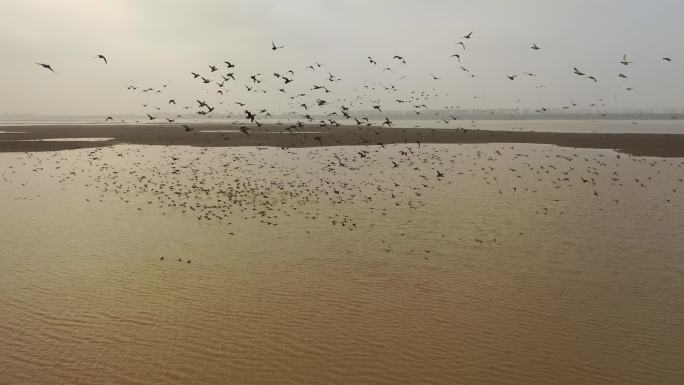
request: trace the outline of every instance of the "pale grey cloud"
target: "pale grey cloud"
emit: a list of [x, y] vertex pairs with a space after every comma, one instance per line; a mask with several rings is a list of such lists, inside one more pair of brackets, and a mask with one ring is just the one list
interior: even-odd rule
[[[25, 112], [80, 114], [141, 113], [145, 96], [128, 92], [124, 86], [131, 83], [155, 88], [170, 81], [166, 94], [152, 99], [152, 104], [161, 105], [170, 96], [188, 105], [197, 97], [225, 101], [242, 100], [278, 111], [288, 111], [287, 98], [275, 91], [281, 85], [269, 75], [273, 72], [296, 71], [295, 81], [288, 90], [307, 92], [313, 83], [322, 83], [322, 73], [312, 74], [303, 67], [318, 61], [344, 80], [334, 86], [336, 97], [352, 99], [366, 80], [397, 84], [398, 94], [375, 93], [393, 109], [401, 107], [388, 102], [413, 90], [429, 90], [440, 95], [434, 106], [459, 105], [464, 107], [561, 106], [572, 100], [587, 104], [615, 93], [620, 107], [664, 107], [684, 105], [684, 59], [680, 41], [684, 28], [678, 19], [684, 9], [684, 3], [673, 0], [647, 2], [634, 0], [558, 1], [539, 0], [427, 1], [329, 1], [325, 0], [249, 1], [15, 0], [0, 2], [0, 50], [2, 57], [0, 76], [0, 113]], [[224, 99], [207, 93], [207, 88], [192, 79], [190, 71], [208, 73], [208, 64], [220, 64], [226, 59], [235, 62], [241, 79]], [[242, 85], [247, 75], [263, 72], [269, 95], [248, 94]], [[448, 55], [459, 52], [464, 63], [477, 77], [469, 78]], [[599, 78], [599, 85], [571, 74], [573, 65]], [[382, 66], [391, 65], [395, 73], [383, 72], [367, 63], [370, 55]], [[531, 71], [539, 76], [535, 80], [523, 76], [509, 82], [504, 74], [519, 74]], [[474, 31], [465, 51], [455, 45], [463, 34]], [[59, 73], [57, 77], [35, 65], [36, 61], [51, 63]], [[269, 49], [272, 38], [287, 47], [275, 53]], [[101, 52], [109, 57], [111, 65], [105, 66], [93, 57]], [[634, 63], [626, 68], [617, 62], [626, 53]], [[406, 68], [391, 59], [395, 53], [407, 58]], [[617, 78], [620, 71], [629, 75], [628, 81]], [[661, 61], [662, 56], [672, 56], [672, 64]], [[432, 81], [429, 73], [440, 75], [441, 81]], [[539, 52], [529, 48], [534, 42], [542, 48]]]

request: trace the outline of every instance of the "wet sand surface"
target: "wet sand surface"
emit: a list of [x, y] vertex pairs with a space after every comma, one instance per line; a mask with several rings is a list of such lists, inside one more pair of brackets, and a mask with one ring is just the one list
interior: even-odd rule
[[[684, 159], [661, 156], [678, 154], [673, 137], [598, 136], [471, 132], [455, 133], [408, 131], [406, 142], [420, 138], [424, 143], [393, 144], [401, 137], [373, 128], [385, 145], [346, 146], [357, 136], [358, 128], [340, 128], [340, 136], [322, 133], [323, 148], [302, 134], [180, 133], [178, 127], [22, 128], [24, 138], [116, 138], [108, 142], [78, 142], [84, 149], [53, 151], [73, 142], [0, 142], [0, 265], [0, 383], [15, 384], [556, 384], [677, 384], [684, 376], [684, 258]], [[549, 141], [555, 144], [424, 144], [441, 141]], [[623, 151], [558, 147], [586, 143], [588, 148], [610, 143]], [[289, 137], [298, 148], [280, 149], [276, 142]], [[655, 157], [633, 156], [641, 151]]]
[[[46, 151], [107, 146], [117, 144], [170, 145], [182, 145], [216, 147], [250, 146], [301, 147], [384, 144], [417, 142], [442, 144], [453, 143], [469, 144], [486, 143], [522, 143], [549, 144], [566, 147], [612, 149], [629, 154], [643, 156], [684, 157], [684, 134], [640, 134], [529, 132], [448, 129], [400, 128], [358, 126], [320, 127], [315, 125], [292, 128], [290, 132], [287, 125], [264, 125], [260, 127], [247, 124], [249, 135], [238, 131], [240, 125], [222, 124], [192, 124], [193, 131], [187, 133], [181, 125], [169, 125], [61, 125], [3, 127], [4, 134], [0, 134], [0, 152]], [[77, 140], [58, 142], [39, 140], [61, 138], [88, 138], [112, 138], [106, 141]]]

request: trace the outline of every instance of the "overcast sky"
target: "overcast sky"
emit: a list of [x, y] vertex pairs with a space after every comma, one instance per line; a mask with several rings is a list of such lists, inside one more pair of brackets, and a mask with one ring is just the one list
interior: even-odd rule
[[[314, 103], [315, 96], [348, 105], [357, 96], [378, 99], [387, 110], [411, 108], [393, 101], [408, 98], [414, 90], [431, 91], [430, 107], [460, 106], [465, 108], [526, 107], [560, 107], [573, 101], [584, 106], [615, 93], [618, 107], [684, 107], [684, 22], [684, 2], [680, 0], [473, 0], [467, 1], [357, 0], [1, 0], [0, 5], [0, 113], [91, 114], [144, 113], [153, 105], [173, 112], [188, 104], [196, 108], [195, 98], [223, 104], [217, 110], [240, 112], [235, 100], [277, 112], [292, 111], [290, 95], [307, 93], [301, 102]], [[190, 74], [191, 70], [208, 77], [227, 73], [223, 60], [234, 62], [237, 81], [227, 81], [222, 98], [215, 83], [204, 85]], [[256, 86], [267, 94], [247, 92], [248, 76], [260, 72], [263, 83]], [[164, 94], [148, 95], [125, 89], [130, 84], [164, 90]], [[375, 82], [395, 86], [397, 91], [369, 90], [362, 87]], [[286, 86], [271, 73], [283, 73], [294, 70], [293, 82]], [[598, 78], [598, 83], [571, 73], [573, 66]], [[312, 84], [328, 85], [332, 94], [311, 92]], [[35, 62], [51, 63], [58, 75], [38, 67]], [[476, 78], [460, 69], [454, 53], [461, 54], [462, 63]], [[317, 62], [327, 65], [314, 72], [304, 67]], [[333, 83], [327, 81], [328, 71], [343, 80]], [[273, 53], [270, 40], [286, 47]], [[110, 62], [106, 65], [94, 57], [104, 53]], [[624, 53], [632, 63], [628, 67], [619, 63]], [[396, 54], [405, 57], [407, 66], [391, 58]], [[216, 64], [221, 70], [210, 75], [209, 64]], [[166, 102], [173, 97], [179, 104], [175, 109]], [[620, 72], [630, 77], [626, 81], [617, 77]], [[535, 43], [542, 49], [536, 52], [529, 47]], [[473, 30], [471, 40], [461, 37]], [[368, 55], [379, 63], [371, 66]], [[464, 40], [467, 49], [455, 44]], [[512, 82], [507, 75], [520, 75]], [[672, 57], [670, 64], [660, 58]], [[284, 86], [287, 95], [277, 91]], [[534, 79], [523, 72], [537, 74]]]

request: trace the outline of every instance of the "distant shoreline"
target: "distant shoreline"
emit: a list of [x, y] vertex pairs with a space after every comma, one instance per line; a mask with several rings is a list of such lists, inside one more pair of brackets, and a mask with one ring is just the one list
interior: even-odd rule
[[[662, 112], [613, 112], [604, 114], [595, 112], [569, 112], [551, 111], [544, 113], [529, 113], [506, 109], [490, 110], [466, 109], [468, 110], [432, 110], [430, 114], [416, 115], [414, 111], [385, 111], [381, 112], [373, 110], [350, 111], [351, 116], [364, 116], [376, 120], [382, 120], [386, 117], [397, 120], [409, 120], [430, 121], [444, 119], [449, 119], [453, 116], [458, 117], [458, 121], [481, 120], [508, 120], [512, 121], [529, 120], [566, 120], [570, 121], [593, 120], [607, 121], [622, 120], [628, 121], [632, 120], [679, 121], [684, 120], [684, 111]], [[68, 123], [74, 121], [100, 121], [106, 116], [113, 116], [118, 122], [122, 119], [131, 122], [137, 119], [143, 121], [147, 119], [147, 114], [115, 113], [88, 115], [43, 115], [0, 113], [0, 123], [9, 122], [15, 122], [20, 125], [22, 121], [52, 123], [61, 122]], [[212, 118], [205, 119], [197, 124], [212, 123], [212, 119], [235, 119], [244, 115], [235, 112], [230, 114], [218, 114]], [[289, 120], [301, 120], [301, 113], [277, 113], [272, 115], [272, 119]], [[160, 118], [176, 118], [177, 113], [168, 111], [157, 111], [154, 115]], [[310, 113], [315, 120], [328, 118], [327, 114]]]
[[[398, 143], [469, 144], [501, 143], [542, 144], [579, 148], [610, 149], [636, 156], [671, 157], [684, 157], [684, 134], [564, 133], [519, 131], [492, 131], [469, 129], [392, 128], [372, 126], [357, 126], [321, 127], [317, 125], [305, 125], [288, 133], [287, 125], [265, 124], [261, 127], [247, 124], [249, 135], [239, 131], [240, 125], [231, 124], [201, 123], [189, 125], [194, 129], [187, 133], [181, 124], [139, 125], [68, 125], [0, 126], [0, 151], [1, 152], [21, 152], [58, 151], [71, 149], [104, 147], [119, 144], [212, 147], [262, 146], [279, 147], [309, 147], [394, 144]], [[82, 138], [75, 141], [41, 141], [64, 138]], [[87, 140], [83, 138], [112, 138], [104, 141]]]

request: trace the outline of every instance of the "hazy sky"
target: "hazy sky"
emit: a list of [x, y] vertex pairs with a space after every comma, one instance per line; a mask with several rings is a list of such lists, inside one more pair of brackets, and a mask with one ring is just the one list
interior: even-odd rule
[[[143, 102], [170, 111], [181, 111], [184, 104], [196, 107], [195, 98], [223, 104], [216, 111], [241, 111], [233, 102], [244, 101], [252, 108], [268, 108], [276, 112], [290, 111], [288, 96], [276, 91], [284, 85], [271, 74], [295, 71], [294, 81], [285, 87], [289, 96], [300, 92], [330, 100], [368, 95], [389, 110], [409, 108], [392, 101], [409, 97], [412, 90], [431, 91], [430, 107], [459, 106], [466, 108], [521, 107], [560, 107], [573, 101], [584, 106], [615, 93], [618, 107], [684, 107], [684, 25], [681, 21], [684, 7], [682, 0], [476, 0], [465, 1], [311, 0], [1, 0], [0, 5], [0, 113], [91, 114], [144, 113]], [[224, 59], [234, 63], [237, 81], [226, 82], [224, 98], [216, 94], [217, 85], [204, 85], [190, 75], [191, 70], [209, 76], [209, 64], [217, 65], [225, 75]], [[248, 93], [244, 86], [254, 73], [264, 73], [260, 86], [267, 94]], [[126, 90], [128, 84], [164, 90], [164, 94], [148, 95]], [[395, 85], [398, 91], [366, 90], [361, 86], [375, 82]], [[598, 84], [572, 73], [573, 65], [598, 78]], [[309, 90], [313, 84], [327, 85], [333, 92], [327, 95]], [[452, 55], [459, 52], [463, 65], [478, 77], [470, 78]], [[51, 63], [58, 75], [38, 67], [35, 62]], [[304, 68], [316, 62], [327, 65], [316, 72]], [[327, 81], [328, 71], [343, 79], [333, 84]], [[618, 62], [625, 53], [633, 63], [626, 67]], [[286, 47], [273, 53], [271, 39]], [[406, 57], [406, 66], [391, 58], [396, 54]], [[94, 58], [101, 53], [109, 59], [108, 66]], [[170, 109], [167, 100], [175, 98], [179, 107]], [[366, 57], [371, 56], [379, 63], [373, 67]], [[529, 48], [534, 42], [542, 49], [537, 52]], [[455, 44], [460, 41], [467, 43], [466, 51]], [[504, 75], [521, 75], [512, 82]], [[671, 64], [660, 60], [665, 56], [673, 58]], [[460, 38], [473, 30], [471, 40]], [[628, 80], [618, 78], [619, 72], [628, 75]], [[536, 78], [527, 77], [523, 72], [536, 73]], [[394, 72], [380, 70], [390, 65]], [[301, 102], [313, 103], [313, 96]], [[433, 81], [431, 73], [442, 79]]]

